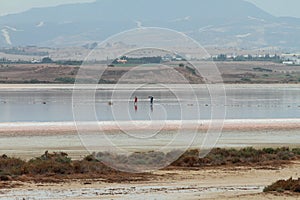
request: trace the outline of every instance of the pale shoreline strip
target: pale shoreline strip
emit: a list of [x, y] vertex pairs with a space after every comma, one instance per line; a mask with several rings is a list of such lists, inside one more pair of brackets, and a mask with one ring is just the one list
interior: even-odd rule
[[[77, 84], [0, 84], [0, 91], [21, 91], [28, 90], [32, 91], [53, 90], [68, 90], [72, 91], [74, 89], [78, 90], [82, 89], [86, 90], [87, 88], [92, 90], [97, 89], [102, 90], [100, 89], [107, 90], [126, 89], [130, 90], [140, 85], [134, 84], [117, 84], [117, 88], [115, 84], [98, 84], [100, 85], [88, 84], [83, 85]], [[298, 89], [300, 88], [300, 84], [207, 84], [193, 84], [189, 85], [183, 84], [167, 84], [163, 87], [159, 85], [153, 85], [149, 84], [144, 87], [146, 89], [164, 89], [168, 88], [181, 89], [192, 88], [196, 89], [201, 88], [207, 88], [207, 86], [214, 87], [219, 88], [217, 87], [223, 86], [227, 89], [253, 89], [251, 88], [259, 89], [268, 88], [272, 89], [277, 88], [293, 88]]]
[[77, 133], [76, 125], [81, 132], [87, 131], [109, 131], [132, 130], [141, 131], [157, 129], [166, 131], [170, 130], [187, 129], [196, 129], [204, 131], [208, 129], [211, 124], [211, 128], [220, 128], [223, 123], [223, 130], [255, 131], [256, 130], [289, 130], [300, 129], [300, 118], [298, 119], [236, 119], [212, 121], [211, 120], [179, 121], [129, 121], [122, 121], [118, 122], [114, 121], [90, 122], [82, 122], [78, 123], [72, 122], [22, 122], [4, 123], [0, 123], [0, 136], [9, 135], [13, 136], [18, 135], [30, 135], [57, 134], [59, 135], [68, 133], [72, 134]]

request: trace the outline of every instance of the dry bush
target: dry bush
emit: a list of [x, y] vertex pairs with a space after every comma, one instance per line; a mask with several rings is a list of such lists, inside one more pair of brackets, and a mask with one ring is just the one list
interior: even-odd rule
[[291, 149], [285, 147], [276, 149], [268, 148], [260, 150], [255, 149], [251, 147], [247, 147], [239, 150], [235, 149], [227, 149], [217, 148], [212, 150], [208, 155], [203, 158], [199, 158], [200, 150], [190, 150], [186, 152], [177, 160], [171, 164], [172, 166], [189, 167], [213, 166], [230, 165], [260, 165], [279, 164], [283, 164], [289, 161], [297, 159], [300, 157], [300, 149], [295, 149], [289, 150]]
[[73, 173], [73, 171], [71, 163], [71, 158], [68, 157], [68, 154], [61, 152], [57, 153], [55, 152], [52, 154], [48, 153], [46, 150], [45, 154], [40, 157], [35, 158], [30, 160], [24, 165], [25, 173], [28, 174], [35, 175], [40, 174], [38, 175], [51, 174], [69, 174]]
[[300, 193], [300, 178], [294, 180], [291, 178], [287, 180], [280, 180], [276, 182], [271, 185], [264, 188], [264, 192], [281, 192], [288, 191], [293, 192]]
[[133, 174], [118, 171], [107, 166], [105, 163], [113, 164], [120, 169], [128, 169], [128, 166], [133, 166], [144, 169], [153, 168], [160, 168], [170, 164], [174, 167], [187, 167], [191, 168], [196, 167], [230, 165], [273, 165], [279, 165], [287, 163], [292, 160], [300, 158], [300, 149], [278, 148], [277, 149], [267, 148], [259, 150], [250, 147], [238, 150], [234, 149], [224, 149], [218, 148], [214, 149], [204, 158], [199, 158], [200, 150], [195, 149], [184, 152], [178, 150], [174, 150], [168, 153], [149, 151], [151, 152], [136, 152], [129, 155], [119, 155], [106, 152], [101, 152], [86, 156], [84, 159], [72, 161], [68, 154], [61, 152], [52, 154], [47, 151], [41, 156], [30, 160], [26, 162], [17, 158], [10, 158], [4, 155], [0, 158], [0, 181], [5, 182], [13, 180], [43, 182], [54, 182], [72, 179], [95, 179], [100, 178], [109, 182], [118, 182], [127, 181], [146, 180], [150, 174]]
[[0, 175], [6, 176], [4, 175], [20, 175], [24, 173], [24, 166], [26, 163], [26, 162], [20, 159], [16, 158], [12, 158], [5, 156], [7, 155], [2, 155], [0, 158]]

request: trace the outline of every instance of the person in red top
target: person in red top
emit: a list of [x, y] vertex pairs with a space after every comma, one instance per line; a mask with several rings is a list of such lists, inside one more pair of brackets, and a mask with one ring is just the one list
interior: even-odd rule
[[138, 99], [135, 95], [134, 102], [134, 107], [136, 113], [138, 109], [137, 105]]
[[138, 99], [135, 95], [134, 103], [137, 104], [138, 100]]

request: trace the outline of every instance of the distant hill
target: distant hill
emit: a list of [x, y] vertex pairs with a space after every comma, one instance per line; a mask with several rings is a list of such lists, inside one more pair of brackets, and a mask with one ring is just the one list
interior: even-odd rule
[[248, 2], [241, 0], [186, 0], [182, 1], [166, 0], [98, 0], [93, 3], [74, 4], [43, 8], [35, 8], [22, 13], [4, 16], [0, 17], [0, 46], [18, 46], [33, 45], [54, 47], [71, 46], [80, 46], [91, 42], [100, 41], [113, 34], [140, 26], [162, 27], [174, 29], [185, 33], [199, 41], [201, 44], [222, 47], [259, 48], [272, 46], [276, 47], [285, 48], [299, 49], [300, 45], [299, 34], [300, 36], [300, 19], [292, 18], [277, 18], [267, 13]]

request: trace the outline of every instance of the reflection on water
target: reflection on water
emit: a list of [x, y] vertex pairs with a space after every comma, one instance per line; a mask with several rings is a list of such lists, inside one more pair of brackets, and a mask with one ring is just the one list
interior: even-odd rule
[[[116, 98], [111, 101], [112, 93], [110, 90], [102, 90], [97, 92], [95, 101], [92, 99], [83, 101], [81, 106], [83, 110], [91, 105], [95, 102], [95, 106], [97, 119], [101, 121], [121, 120], [150, 120], [211, 119], [211, 109], [226, 108], [226, 118], [231, 119], [253, 119], [276, 118], [300, 118], [300, 87], [271, 88], [271, 87], [257, 89], [253, 87], [244, 88], [236, 86], [226, 90], [227, 96], [227, 102], [223, 105], [212, 105], [208, 91], [204, 89], [199, 89], [196, 94], [197, 100], [188, 91], [184, 90], [176, 91], [180, 96], [180, 100], [171, 92], [167, 90], [139, 90], [127, 97], [129, 91], [123, 90]], [[35, 122], [73, 121], [72, 104], [72, 91], [65, 91], [49, 91], [45, 92], [21, 91], [0, 91], [0, 122]], [[148, 96], [154, 96], [154, 101], [153, 106], [150, 102]], [[134, 103], [134, 96], [138, 96], [138, 103]]]

